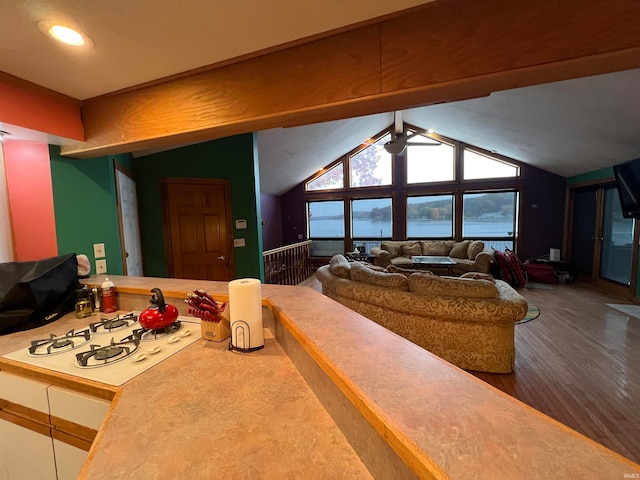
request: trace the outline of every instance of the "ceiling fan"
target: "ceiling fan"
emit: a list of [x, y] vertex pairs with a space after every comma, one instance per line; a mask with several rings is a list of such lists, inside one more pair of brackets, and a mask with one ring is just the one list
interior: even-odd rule
[[[417, 132], [406, 135], [404, 133], [404, 129], [402, 115], [402, 111], [395, 111], [394, 116], [395, 134], [393, 138], [382, 146], [389, 154], [396, 155], [400, 155], [405, 149], [409, 140], [415, 136], [421, 135]], [[441, 144], [435, 140], [432, 142], [411, 142], [411, 146], [437, 146]]]

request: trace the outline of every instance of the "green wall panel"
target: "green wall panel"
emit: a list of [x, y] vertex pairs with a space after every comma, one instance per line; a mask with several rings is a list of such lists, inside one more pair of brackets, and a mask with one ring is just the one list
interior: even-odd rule
[[613, 179], [614, 175], [613, 170], [611, 167], [601, 169], [583, 174], [570, 177], [567, 178], [567, 183], [569, 187], [580, 184], [584, 183], [595, 182], [602, 180]]
[[[262, 254], [258, 161], [255, 144], [255, 135], [249, 133], [176, 149], [134, 159], [132, 163], [132, 169], [136, 180], [140, 215], [141, 239], [145, 276], [166, 277], [168, 273], [164, 247], [161, 191], [160, 182], [163, 177], [208, 178], [227, 179], [231, 180], [232, 212], [234, 238], [244, 238], [247, 246], [235, 248], [235, 256], [236, 278], [252, 277], [264, 280]], [[246, 219], [247, 230], [235, 230], [236, 219]]]
[[117, 211], [114, 165], [115, 160], [121, 163], [130, 163], [130, 155], [122, 155], [83, 160], [79, 160], [62, 157], [58, 146], [49, 146], [50, 154], [57, 241], [59, 254], [71, 253], [84, 254], [88, 256], [91, 262], [91, 273], [95, 275], [95, 258], [93, 252], [93, 243], [104, 243], [107, 263], [107, 272], [116, 275], [123, 274], [122, 257]]

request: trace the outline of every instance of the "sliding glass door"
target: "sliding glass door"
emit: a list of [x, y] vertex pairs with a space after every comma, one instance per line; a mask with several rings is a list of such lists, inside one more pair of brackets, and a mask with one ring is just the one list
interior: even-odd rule
[[624, 218], [622, 212], [616, 188], [605, 188], [603, 194], [603, 209], [601, 235], [600, 278], [629, 286], [631, 282], [633, 251], [633, 244], [635, 223], [634, 219]]
[[638, 227], [635, 220], [623, 217], [617, 190], [615, 185], [601, 185], [571, 191], [571, 265], [574, 271], [602, 287], [620, 294], [632, 296], [635, 289], [635, 281], [637, 257], [637, 246]]

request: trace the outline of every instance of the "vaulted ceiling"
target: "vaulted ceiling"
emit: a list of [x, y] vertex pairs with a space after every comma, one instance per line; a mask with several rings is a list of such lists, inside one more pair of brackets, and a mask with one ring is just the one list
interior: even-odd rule
[[[566, 177], [588, 172], [622, 163], [640, 156], [640, 69], [626, 71], [494, 93], [483, 98], [430, 106], [403, 111], [403, 118], [408, 123], [472, 145], [478, 146]], [[389, 113], [287, 129], [273, 129], [258, 133], [262, 192], [280, 195], [327, 164], [348, 152], [370, 137], [393, 123], [393, 113]]]
[[[93, 2], [73, 0], [4, 0], [0, 5], [3, 27], [0, 31], [0, 68], [7, 73], [72, 97], [82, 100], [199, 68], [429, 2], [417, 0], [381, 2], [367, 0], [298, 2], [294, 0], [260, 1], [183, 0], [179, 2], [159, 2], [152, 0]], [[403, 111], [406, 122], [426, 129], [431, 128], [443, 135], [485, 148], [564, 176], [569, 176], [624, 162], [640, 155], [640, 69], [494, 93], [488, 97]], [[393, 112], [292, 128], [258, 132], [258, 148], [261, 176], [261, 191], [279, 195], [393, 122]], [[64, 22], [87, 33], [95, 44], [93, 49], [79, 52], [56, 44], [37, 29], [37, 21], [50, 19]], [[42, 141], [42, 134], [15, 129], [15, 137]], [[4, 131], [14, 127], [0, 124]]]

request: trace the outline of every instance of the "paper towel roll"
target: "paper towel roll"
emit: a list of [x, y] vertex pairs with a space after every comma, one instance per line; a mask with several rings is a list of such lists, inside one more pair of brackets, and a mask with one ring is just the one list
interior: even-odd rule
[[241, 349], [257, 348], [264, 346], [264, 337], [262, 315], [261, 286], [260, 280], [252, 278], [232, 280], [229, 284], [230, 326], [232, 338], [232, 346]]

